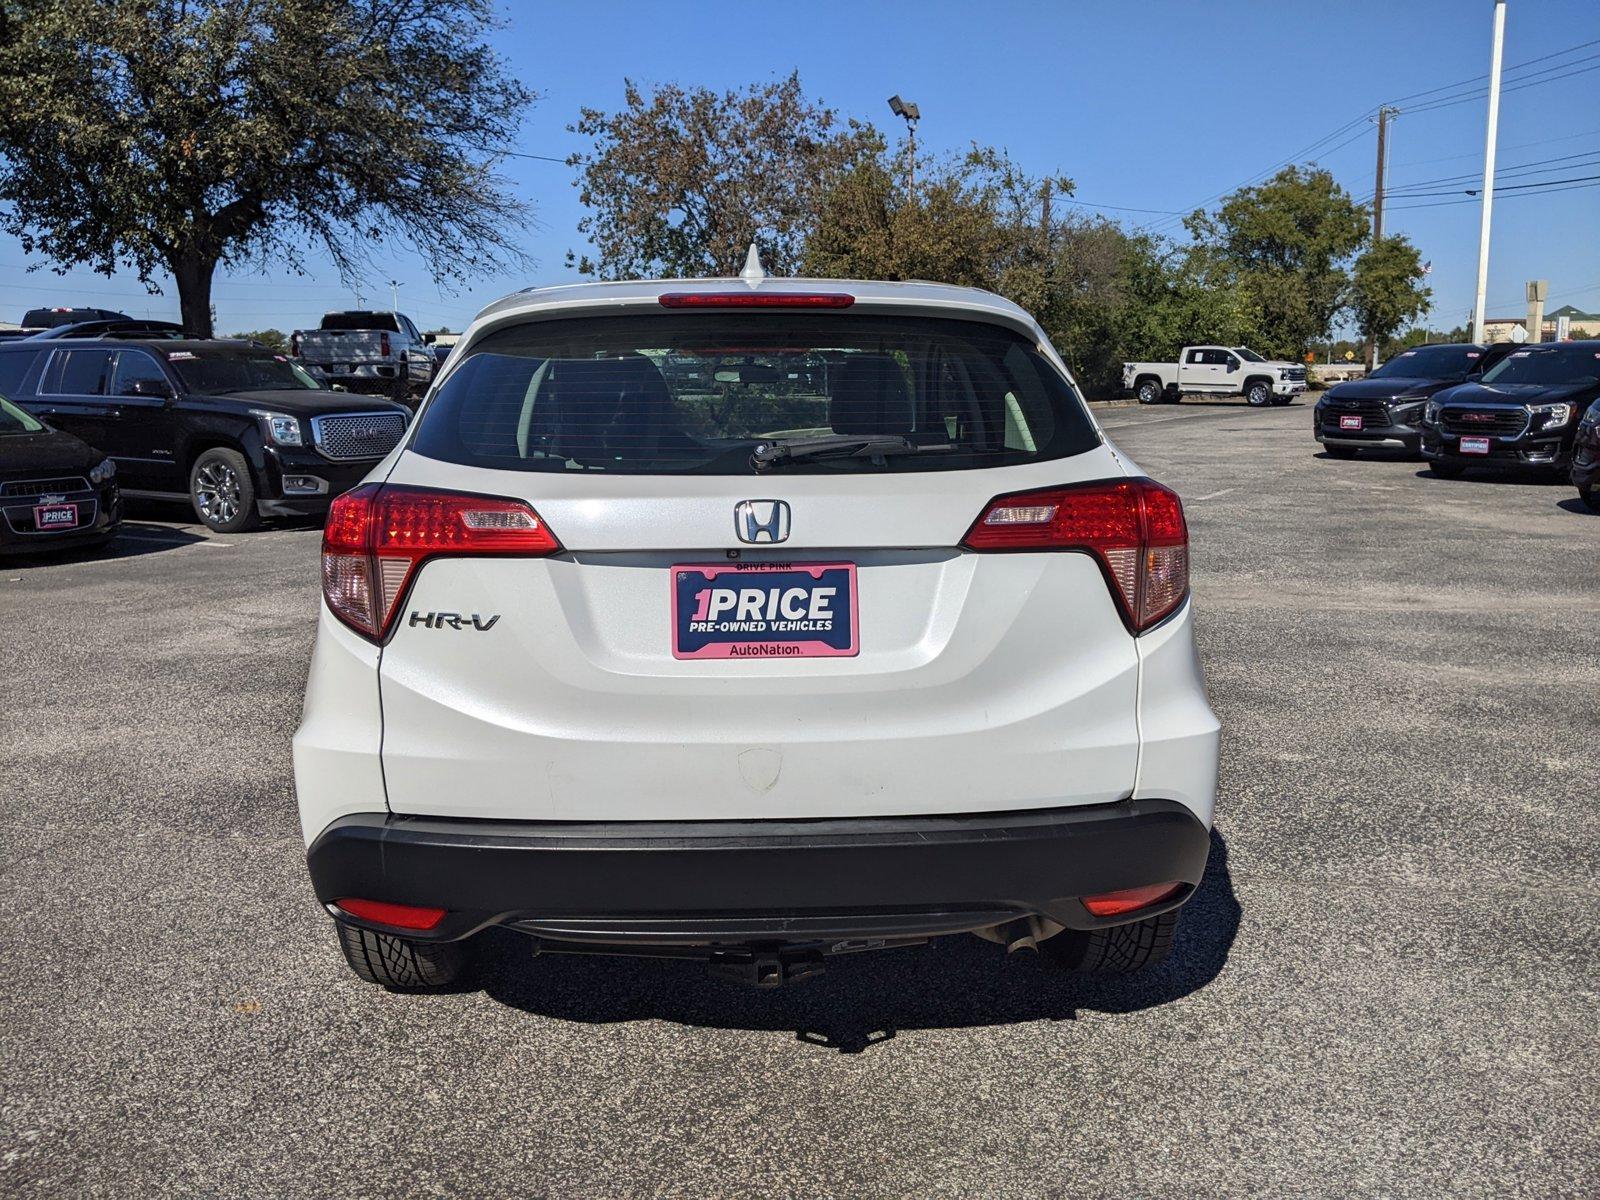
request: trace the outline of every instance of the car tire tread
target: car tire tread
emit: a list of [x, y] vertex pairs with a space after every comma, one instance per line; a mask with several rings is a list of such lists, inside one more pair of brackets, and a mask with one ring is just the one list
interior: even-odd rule
[[1083, 931], [1067, 930], [1039, 944], [1040, 951], [1059, 966], [1074, 972], [1100, 974], [1126, 974], [1157, 965], [1166, 959], [1171, 951], [1179, 919], [1179, 910], [1175, 910], [1132, 923]]
[[428, 990], [448, 987], [460, 977], [465, 965], [465, 949], [460, 943], [414, 941], [336, 921], [341, 948], [351, 969], [363, 980], [390, 988], [405, 990]]

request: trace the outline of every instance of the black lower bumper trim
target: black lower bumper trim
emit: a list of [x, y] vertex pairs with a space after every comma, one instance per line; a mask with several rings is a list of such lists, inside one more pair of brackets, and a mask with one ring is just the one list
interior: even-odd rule
[[1161, 907], [1180, 905], [1201, 879], [1209, 849], [1208, 829], [1184, 806], [1169, 800], [1127, 800], [1116, 804], [1015, 813], [906, 818], [589, 824], [467, 820], [356, 814], [336, 820], [311, 844], [307, 859], [317, 897], [326, 905], [348, 896], [448, 909], [445, 921], [421, 937], [451, 941], [491, 925], [508, 925], [543, 938], [580, 942], [730, 944], [931, 936], [983, 928], [1037, 913], [1072, 929], [1119, 923], [1090, 916], [1080, 896], [1172, 881], [1189, 885]]

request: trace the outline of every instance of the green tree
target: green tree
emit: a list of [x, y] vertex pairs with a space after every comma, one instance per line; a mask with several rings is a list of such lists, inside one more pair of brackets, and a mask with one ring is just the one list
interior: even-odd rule
[[1237, 289], [1215, 287], [1193, 273], [1185, 255], [1157, 239], [1128, 233], [1113, 221], [1077, 214], [1064, 204], [1074, 185], [1061, 175], [1039, 178], [1024, 174], [1000, 151], [981, 147], [956, 160], [926, 164], [912, 195], [893, 157], [887, 153], [865, 160], [843, 174], [824, 201], [818, 226], [807, 242], [804, 271], [813, 276], [928, 280], [995, 290], [1034, 314], [1088, 393], [1105, 396], [1119, 387], [1123, 360], [1172, 356], [1192, 340], [1244, 341], [1254, 332], [1254, 309]]
[[590, 210], [577, 226], [595, 247], [595, 256], [568, 254], [580, 272], [603, 278], [713, 276], [736, 272], [749, 244], [758, 242], [769, 272], [793, 273], [824, 197], [846, 167], [881, 150], [882, 138], [870, 125], [843, 119], [833, 110], [805, 98], [797, 72], [780, 81], [719, 94], [708, 89], [663, 85], [647, 96], [632, 80], [625, 81], [624, 106], [614, 114], [586, 107], [570, 130], [593, 140], [593, 149], [568, 160], [579, 169], [580, 200]]
[[107, 274], [127, 266], [150, 287], [163, 269], [176, 281], [184, 325], [204, 335], [212, 330], [210, 290], [217, 266], [276, 264], [299, 268], [309, 247], [320, 247], [349, 278], [375, 242], [397, 238], [420, 252], [437, 280], [458, 279], [521, 257], [513, 236], [528, 214], [492, 170], [497, 156], [509, 147], [531, 96], [482, 41], [496, 18], [491, 0], [0, 0], [0, 227], [61, 267], [85, 264]]
[[289, 337], [275, 327], [262, 330], [241, 332], [226, 335], [232, 338], [254, 341], [275, 351], [286, 353], [289, 347]]
[[1370, 234], [1370, 221], [1365, 208], [1355, 203], [1326, 170], [1313, 167], [1287, 167], [1265, 183], [1233, 192], [1214, 213], [1196, 212], [1184, 222], [1195, 242], [1190, 266], [1214, 287], [1240, 289], [1258, 312], [1257, 350], [1297, 360], [1311, 343], [1325, 341], [1337, 316], [1349, 301], [1349, 265]]
[[1365, 338], [1382, 348], [1401, 326], [1424, 315], [1430, 307], [1431, 290], [1423, 284], [1426, 274], [1418, 249], [1402, 236], [1390, 236], [1381, 239], [1367, 249], [1356, 262], [1353, 272], [1350, 303], [1357, 327]]

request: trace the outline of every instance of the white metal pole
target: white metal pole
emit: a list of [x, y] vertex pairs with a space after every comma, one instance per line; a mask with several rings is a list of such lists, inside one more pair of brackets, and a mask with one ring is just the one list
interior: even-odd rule
[[1473, 326], [1473, 341], [1481, 344], [1484, 340], [1490, 240], [1503, 43], [1507, 0], [1495, 0], [1493, 43], [1489, 90], [1484, 175], [1483, 179], [1479, 252]]

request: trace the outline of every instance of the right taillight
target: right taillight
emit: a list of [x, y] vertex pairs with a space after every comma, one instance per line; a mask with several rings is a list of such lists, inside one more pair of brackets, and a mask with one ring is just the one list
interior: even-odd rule
[[371, 640], [380, 640], [388, 630], [399, 602], [418, 567], [432, 557], [499, 556], [543, 557], [560, 551], [560, 544], [530, 505], [521, 500], [369, 483], [333, 500], [321, 545], [323, 594], [328, 607], [341, 621]]
[[1100, 562], [1128, 625], [1139, 633], [1176, 611], [1188, 593], [1188, 537], [1181, 502], [1175, 492], [1147, 478], [1066, 486], [995, 498], [967, 533], [962, 544], [977, 552], [1063, 550], [1091, 553]]

